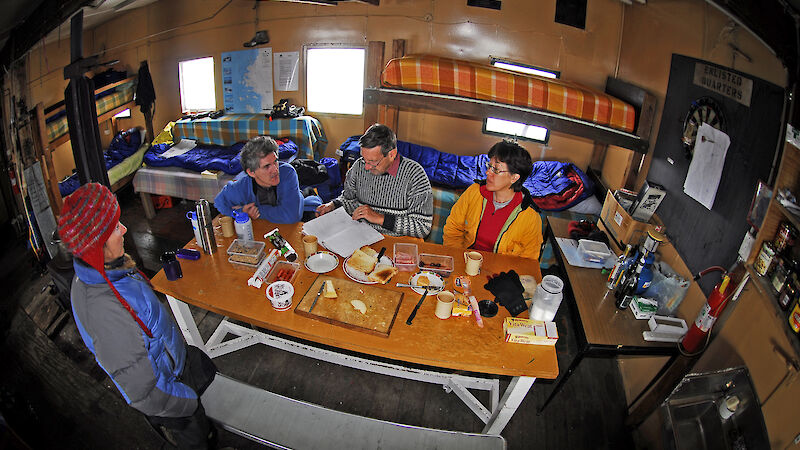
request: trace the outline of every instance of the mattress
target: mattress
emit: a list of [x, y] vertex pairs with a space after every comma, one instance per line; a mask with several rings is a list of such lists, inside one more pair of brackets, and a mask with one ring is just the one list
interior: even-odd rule
[[[95, 100], [97, 117], [101, 115], [133, 100], [134, 92], [134, 81], [116, 87], [114, 90]], [[52, 141], [67, 133], [69, 129], [66, 115], [63, 115], [55, 120], [48, 121], [46, 126], [47, 130], [48, 139]]]
[[427, 55], [413, 55], [389, 60], [382, 74], [382, 86], [478, 99], [550, 112], [629, 132], [634, 131], [635, 113], [633, 106], [606, 94], [575, 83], [519, 73], [475, 63]]

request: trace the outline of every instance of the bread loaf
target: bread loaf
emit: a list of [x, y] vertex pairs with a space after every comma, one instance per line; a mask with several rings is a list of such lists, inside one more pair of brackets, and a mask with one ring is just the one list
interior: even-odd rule
[[370, 255], [364, 252], [362, 249], [355, 250], [348, 260], [347, 265], [351, 268], [357, 271], [363, 272], [364, 274], [368, 274], [373, 271], [377, 262], [377, 253], [374, 255]]

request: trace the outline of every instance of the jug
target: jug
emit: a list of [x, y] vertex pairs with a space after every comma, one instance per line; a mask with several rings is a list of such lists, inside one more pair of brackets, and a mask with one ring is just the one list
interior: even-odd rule
[[546, 275], [536, 289], [532, 301], [529, 316], [531, 319], [543, 321], [552, 321], [554, 318], [563, 298], [563, 281], [555, 275]]

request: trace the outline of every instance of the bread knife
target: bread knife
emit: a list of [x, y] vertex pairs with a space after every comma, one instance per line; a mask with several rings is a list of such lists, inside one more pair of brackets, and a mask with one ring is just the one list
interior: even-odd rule
[[308, 311], [310, 314], [316, 304], [318, 299], [323, 291], [325, 286], [325, 281], [323, 281], [321, 286], [317, 294]]
[[421, 298], [417, 304], [416, 305], [406, 322], [407, 325], [411, 325], [414, 318], [418, 310], [422, 304], [427, 295], [429, 289], [425, 288], [424, 292]]

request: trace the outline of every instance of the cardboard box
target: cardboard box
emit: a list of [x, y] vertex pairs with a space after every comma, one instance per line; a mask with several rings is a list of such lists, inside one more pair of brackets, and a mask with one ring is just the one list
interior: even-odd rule
[[517, 343], [540, 345], [555, 345], [558, 339], [556, 324], [553, 322], [546, 322], [529, 319], [508, 317], [504, 319], [503, 329], [506, 342]]
[[601, 213], [601, 221], [597, 224], [605, 231], [623, 248], [629, 243], [638, 244], [644, 234], [649, 230], [655, 229], [656, 225], [649, 223], [635, 220], [615, 199], [613, 194], [610, 190], [606, 192], [606, 196]]

